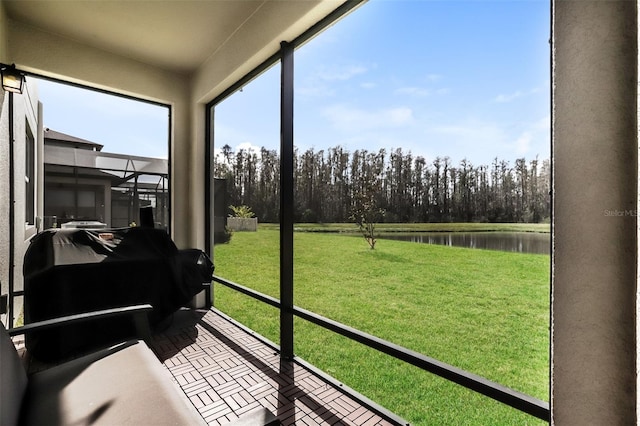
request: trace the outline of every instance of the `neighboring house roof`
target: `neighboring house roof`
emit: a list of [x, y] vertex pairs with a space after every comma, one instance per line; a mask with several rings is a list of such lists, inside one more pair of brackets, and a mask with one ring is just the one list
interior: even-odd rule
[[61, 146], [46, 144], [44, 148], [44, 161], [45, 165], [54, 165], [113, 171], [119, 171], [129, 173], [161, 175], [166, 175], [168, 172], [168, 160], [164, 159], [92, 151], [76, 149], [68, 146]]
[[154, 158], [113, 153], [101, 152], [102, 145], [46, 128], [44, 132], [44, 154], [45, 174], [52, 175], [72, 175], [76, 177], [81, 176], [85, 178], [107, 178], [112, 181], [112, 185], [121, 187], [133, 184], [134, 178], [136, 187], [141, 188], [148, 184], [152, 187], [164, 184], [169, 185], [165, 182], [168, 171], [168, 159]]
[[154, 158], [115, 153], [101, 152], [103, 145], [45, 128], [44, 133], [44, 164], [51, 165], [97, 169], [105, 171], [114, 171], [139, 174], [164, 175], [168, 174], [168, 160], [160, 158]]
[[103, 145], [73, 136], [52, 130], [49, 128], [44, 128], [44, 140], [45, 144], [52, 145], [69, 147], [94, 151], [102, 151]]

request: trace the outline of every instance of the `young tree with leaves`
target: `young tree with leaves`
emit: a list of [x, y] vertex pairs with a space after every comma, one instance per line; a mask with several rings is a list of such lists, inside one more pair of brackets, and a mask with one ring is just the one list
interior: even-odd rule
[[372, 250], [375, 249], [376, 242], [375, 227], [377, 223], [384, 219], [385, 210], [379, 207], [376, 198], [381, 189], [381, 180], [370, 181], [364, 182], [359, 191], [354, 193], [354, 205], [352, 211], [351, 218], [359, 228], [364, 238], [367, 242]]

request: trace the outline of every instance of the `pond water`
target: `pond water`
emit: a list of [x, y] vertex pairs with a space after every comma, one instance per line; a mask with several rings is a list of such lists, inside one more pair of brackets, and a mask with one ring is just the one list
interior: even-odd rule
[[378, 239], [388, 239], [421, 243], [445, 245], [469, 248], [497, 250], [522, 253], [545, 254], [550, 254], [550, 233], [518, 232], [429, 232], [427, 233], [413, 233], [383, 234], [379, 235]]

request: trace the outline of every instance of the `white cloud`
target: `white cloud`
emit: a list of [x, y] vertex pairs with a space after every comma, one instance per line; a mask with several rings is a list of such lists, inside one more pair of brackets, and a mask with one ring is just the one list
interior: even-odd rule
[[468, 120], [467, 122], [436, 126], [432, 127], [434, 132], [439, 133], [469, 140], [478, 139], [483, 140], [487, 140], [491, 139], [496, 140], [503, 138], [503, 132], [500, 127], [492, 123], [475, 120]]
[[351, 107], [339, 104], [324, 109], [323, 114], [330, 122], [332, 126], [341, 130], [350, 132], [351, 133], [374, 129], [404, 126], [412, 124], [414, 121], [413, 110], [408, 107], [402, 107], [388, 108], [376, 110], [368, 110]]
[[522, 96], [523, 96], [523, 92], [519, 91], [514, 92], [510, 94], [501, 94], [497, 96], [494, 100], [495, 102], [502, 103], [507, 103], [512, 101]]
[[433, 90], [428, 88], [413, 86], [415, 87], [402, 87], [394, 91], [394, 94], [399, 95], [404, 95], [416, 97], [425, 97], [433, 95], [444, 95], [450, 93], [450, 89], [446, 88], [441, 88]]
[[399, 108], [393, 108], [381, 111], [380, 117], [383, 121], [385, 117], [389, 117], [390, 121], [389, 124], [394, 126], [410, 124], [413, 120], [413, 112], [411, 108], [405, 107], [401, 107]]
[[[364, 74], [370, 69], [366, 66], [353, 64], [347, 65], [335, 65], [322, 67], [314, 73], [304, 78], [302, 83], [296, 87], [296, 94], [313, 97], [331, 97], [336, 95], [336, 83], [348, 81], [356, 76]], [[368, 90], [375, 87], [374, 83], [363, 83], [359, 86]]]
[[550, 114], [539, 120], [534, 124], [534, 128], [537, 130], [542, 131], [550, 131], [551, 125], [551, 119]]
[[216, 160], [220, 162], [221, 162], [225, 161], [224, 158], [221, 148], [214, 148], [214, 158], [218, 159]]
[[536, 87], [529, 90], [524, 91], [518, 90], [512, 93], [506, 94], [500, 94], [494, 98], [494, 101], [500, 103], [506, 103], [511, 102], [519, 98], [532, 95], [537, 93], [541, 90]]
[[225, 145], [228, 145], [232, 147], [236, 146], [248, 139], [247, 135], [239, 128], [232, 126], [221, 119], [216, 122], [215, 137], [216, 142], [215, 146], [220, 148]]
[[516, 152], [520, 155], [534, 156], [539, 155], [543, 158], [549, 158], [551, 149], [550, 144], [550, 132], [551, 124], [550, 113], [538, 120], [525, 125], [522, 132], [515, 142], [515, 146]]
[[[245, 150], [245, 152], [251, 152], [260, 153], [261, 148], [249, 142], [244, 142], [239, 144], [232, 148], [231, 152], [233, 157], [241, 150]], [[221, 147], [214, 147], [214, 158], [218, 157], [217, 158], [220, 163], [225, 161], [222, 151]]]
[[249, 142], [243, 142], [236, 146], [235, 151], [236, 152], [241, 151], [239, 150], [244, 150], [248, 152], [253, 152], [257, 153], [260, 152], [260, 147]]
[[425, 97], [430, 95], [431, 91], [430, 90], [426, 88], [416, 87], [404, 87], [395, 90], [394, 93], [398, 95], [406, 95], [418, 97]]
[[431, 73], [425, 75], [419, 79], [419, 81], [415, 83], [403, 83], [401, 79], [394, 79], [396, 84], [400, 87], [393, 92], [397, 95], [407, 95], [417, 97], [424, 97], [434, 95], [441, 95], [449, 93], [449, 88], [443, 88], [439, 83], [443, 78], [442, 74]]
[[330, 97], [335, 95], [335, 91], [326, 85], [314, 84], [300, 87], [296, 89], [296, 95], [300, 95], [314, 97]]
[[349, 65], [344, 65], [342, 66], [336, 65], [319, 70], [316, 75], [320, 80], [327, 81], [343, 81], [348, 80], [357, 75], [363, 74], [367, 72], [368, 68], [364, 66], [360, 65], [351, 64]]
[[511, 161], [521, 157], [532, 158], [538, 155], [542, 158], [548, 158], [550, 149], [549, 144], [549, 129], [548, 118], [528, 123], [503, 123], [471, 119], [430, 127], [426, 129], [427, 140], [432, 140], [439, 149], [439, 155], [449, 155], [458, 160], [465, 157], [470, 158], [479, 163], [490, 163], [494, 157]]
[[519, 155], [524, 155], [529, 153], [531, 147], [531, 143], [533, 139], [532, 133], [525, 131], [517, 138], [514, 144], [515, 152]]

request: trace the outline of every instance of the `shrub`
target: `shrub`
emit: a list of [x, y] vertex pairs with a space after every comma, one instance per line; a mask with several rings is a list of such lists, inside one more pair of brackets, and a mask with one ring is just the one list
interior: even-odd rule
[[229, 207], [232, 211], [233, 212], [232, 217], [245, 218], [251, 218], [255, 216], [255, 214], [249, 206], [243, 205], [238, 206], [230, 205]]

